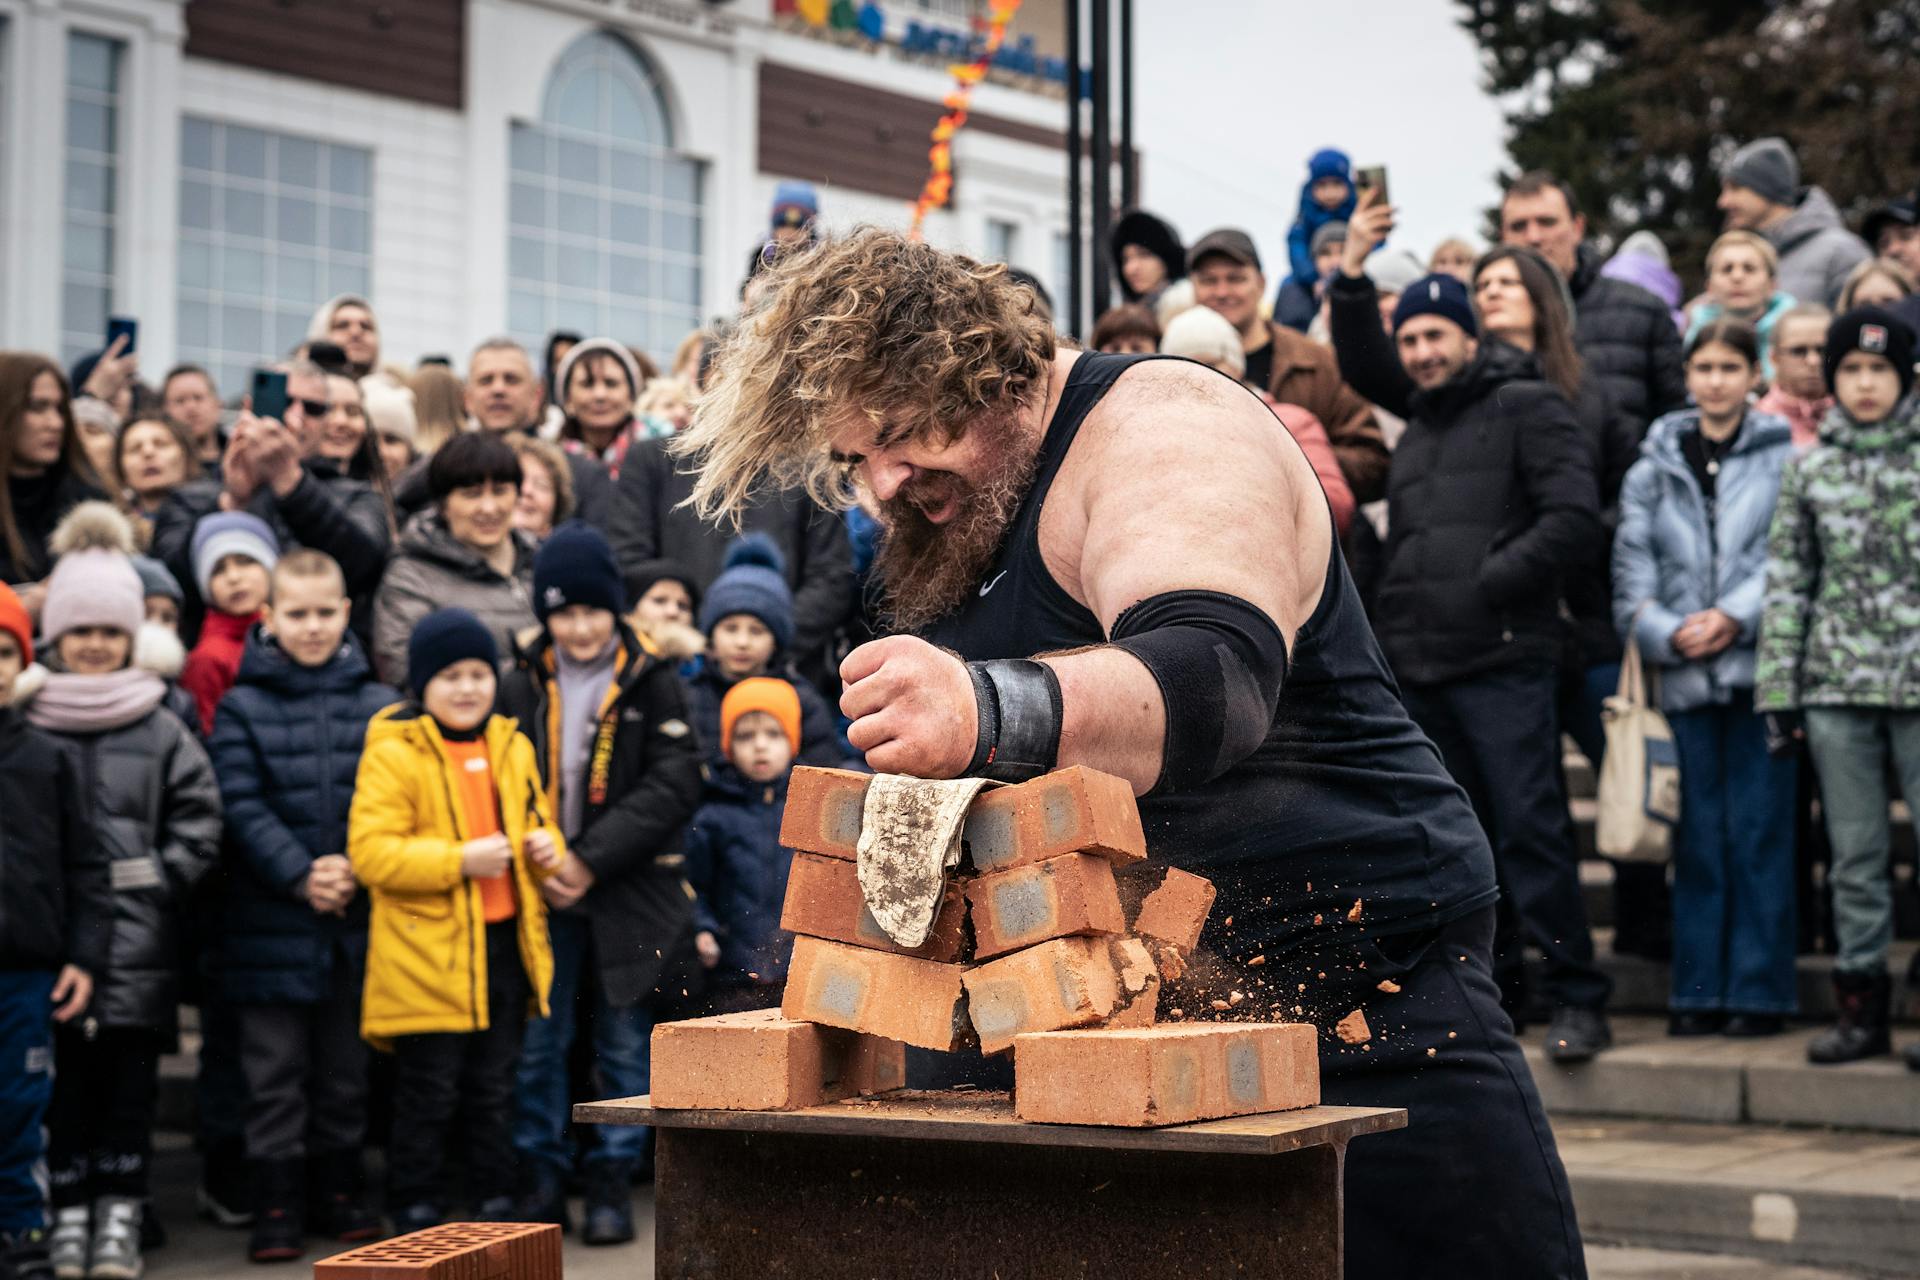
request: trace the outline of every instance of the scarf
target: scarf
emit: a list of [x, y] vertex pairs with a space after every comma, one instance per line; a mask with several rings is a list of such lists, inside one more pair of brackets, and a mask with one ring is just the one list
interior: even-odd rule
[[44, 684], [24, 709], [27, 720], [39, 728], [62, 733], [100, 733], [125, 727], [139, 720], [159, 706], [166, 693], [166, 684], [154, 673], [131, 667], [105, 674], [48, 673]]
[[[600, 656], [587, 663], [574, 662], [557, 644], [551, 649], [556, 662], [556, 699], [559, 709], [558, 809], [563, 836], [572, 841], [579, 833], [593, 787], [588, 768], [610, 696], [614, 693], [617, 662], [622, 655], [617, 636]], [[605, 802], [603, 793], [594, 802]]]

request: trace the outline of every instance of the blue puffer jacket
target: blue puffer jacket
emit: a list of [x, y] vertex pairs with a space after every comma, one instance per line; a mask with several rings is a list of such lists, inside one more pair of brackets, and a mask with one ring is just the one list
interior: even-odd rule
[[[1792, 455], [1791, 430], [1785, 418], [1749, 410], [1716, 478], [1717, 506], [1711, 523], [1701, 489], [1681, 450], [1682, 434], [1699, 426], [1699, 410], [1690, 408], [1665, 415], [1653, 424], [1637, 461], [1624, 480], [1612, 562], [1614, 619], [1622, 636], [1635, 627], [1643, 658], [1659, 670], [1661, 708], [1674, 712], [1729, 703], [1734, 688], [1752, 688], [1766, 576], [1768, 535], [1784, 465]], [[1741, 625], [1735, 644], [1707, 661], [1687, 661], [1672, 648], [1671, 638], [1686, 616], [1710, 608], [1719, 608]]]
[[226, 998], [239, 1003], [301, 1004], [318, 1002], [328, 996], [335, 963], [363, 964], [367, 930], [367, 895], [356, 892], [344, 916], [316, 915], [303, 896], [302, 882], [316, 856], [346, 852], [348, 819], [366, 726], [376, 712], [401, 699], [393, 689], [375, 682], [363, 648], [351, 632], [330, 663], [313, 669], [299, 665], [256, 625], [248, 636], [236, 683], [220, 702], [209, 744], [226, 809], [228, 885], [217, 971]]
[[784, 814], [788, 776], [768, 784], [753, 784], [729, 764], [711, 771], [703, 804], [695, 814], [685, 836], [688, 879], [698, 895], [695, 911], [697, 927], [715, 934], [722, 956], [711, 977], [719, 985], [769, 984], [786, 976], [793, 935], [778, 929], [793, 853], [779, 845], [779, 833]]

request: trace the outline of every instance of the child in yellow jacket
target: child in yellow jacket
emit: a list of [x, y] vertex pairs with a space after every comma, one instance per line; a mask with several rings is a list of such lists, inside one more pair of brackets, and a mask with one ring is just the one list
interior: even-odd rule
[[361, 1034], [395, 1053], [397, 1066], [389, 1165], [389, 1200], [398, 1232], [438, 1224], [451, 1208], [443, 1170], [453, 1120], [460, 1113], [471, 1212], [482, 1221], [511, 1217], [516, 1163], [511, 1134], [512, 1086], [529, 1008], [545, 1017], [553, 963], [539, 881], [559, 869], [567, 855], [539, 778], [533, 747], [511, 718], [494, 715], [498, 651], [488, 629], [466, 610], [444, 609], [420, 621], [409, 640], [408, 685], [416, 700], [382, 710], [368, 725], [350, 817], [348, 851], [354, 876], [369, 890], [371, 915]]

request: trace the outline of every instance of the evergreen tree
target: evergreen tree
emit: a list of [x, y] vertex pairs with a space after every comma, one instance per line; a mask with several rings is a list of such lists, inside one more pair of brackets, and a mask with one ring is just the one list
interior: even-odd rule
[[1740, 144], [1763, 135], [1785, 136], [1799, 155], [1803, 183], [1824, 186], [1854, 226], [1873, 205], [1913, 189], [1920, 178], [1920, 0], [1457, 0], [1462, 24], [1480, 45], [1489, 89], [1508, 102], [1510, 173], [1545, 168], [1570, 183], [1586, 209], [1592, 234], [1614, 243], [1635, 229], [1651, 229], [1667, 243], [1676, 270], [1693, 286], [1702, 280], [1705, 249], [1719, 229], [1719, 171]]

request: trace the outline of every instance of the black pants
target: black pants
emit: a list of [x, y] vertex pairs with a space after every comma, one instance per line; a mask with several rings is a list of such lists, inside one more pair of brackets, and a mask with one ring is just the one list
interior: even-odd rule
[[1521, 941], [1531, 941], [1546, 957], [1546, 986], [1553, 1004], [1601, 1008], [1612, 990], [1609, 979], [1596, 967], [1561, 780], [1555, 672], [1549, 665], [1505, 669], [1439, 685], [1408, 686], [1404, 692], [1408, 712], [1439, 749], [1449, 773], [1464, 787], [1492, 846], [1505, 909], [1511, 912], [1514, 936], [1496, 948], [1495, 968], [1510, 999], [1517, 990]]
[[366, 1135], [369, 1052], [360, 1034], [361, 968], [343, 962], [336, 964], [330, 998], [317, 1004], [239, 1005], [240, 1048], [248, 1099], [245, 1122], [246, 1152], [254, 1160], [296, 1160], [306, 1155], [358, 1150]]
[[460, 1115], [469, 1199], [474, 1207], [514, 1192], [517, 1156], [512, 1138], [513, 1088], [531, 990], [519, 956], [514, 920], [486, 926], [486, 950], [489, 1027], [485, 1031], [401, 1036], [394, 1039], [396, 1066], [394, 1115], [389, 1146], [390, 1204], [400, 1208], [425, 1203], [445, 1211], [451, 1204], [444, 1168], [456, 1112]]
[[68, 1023], [55, 1028], [54, 1087], [47, 1120], [49, 1132], [48, 1161], [55, 1208], [87, 1203], [99, 1196], [147, 1196], [158, 1098], [158, 1061], [167, 1039], [160, 1031], [132, 1028], [101, 1028], [89, 1039], [81, 1029]]

